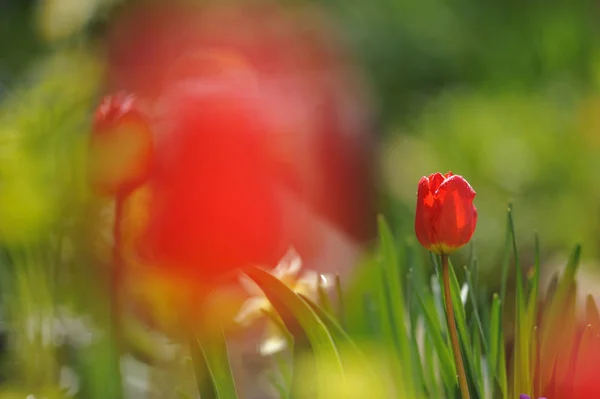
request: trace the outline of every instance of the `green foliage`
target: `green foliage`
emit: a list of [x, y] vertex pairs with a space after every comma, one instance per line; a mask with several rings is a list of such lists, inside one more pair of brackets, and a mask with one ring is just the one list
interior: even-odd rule
[[297, 340], [306, 339], [309, 343], [315, 358], [316, 370], [315, 378], [319, 381], [318, 393], [326, 392], [327, 382], [326, 377], [327, 373], [323, 365], [332, 363], [337, 365], [336, 374], [343, 375], [343, 368], [337, 347], [329, 331], [309, 305], [281, 282], [264, 270], [255, 267], [246, 269], [246, 274], [258, 284], [279, 314], [287, 327]]

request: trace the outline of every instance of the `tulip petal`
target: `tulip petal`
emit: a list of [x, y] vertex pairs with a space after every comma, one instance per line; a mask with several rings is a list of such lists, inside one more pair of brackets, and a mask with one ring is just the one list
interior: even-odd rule
[[433, 174], [429, 176], [429, 189], [431, 193], [435, 193], [443, 182], [444, 182], [445, 178], [445, 176], [438, 172]]
[[434, 223], [434, 229], [439, 239], [440, 247], [443, 247], [444, 251], [453, 250], [460, 248], [469, 241], [474, 231], [477, 220], [477, 212], [473, 204], [473, 200], [475, 196], [475, 192], [466, 180], [460, 176], [454, 175], [443, 182], [436, 193], [437, 217]]

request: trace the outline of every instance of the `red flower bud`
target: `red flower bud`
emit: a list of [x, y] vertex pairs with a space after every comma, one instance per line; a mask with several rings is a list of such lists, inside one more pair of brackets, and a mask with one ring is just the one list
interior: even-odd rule
[[121, 93], [111, 96], [106, 96], [96, 110], [90, 142], [90, 165], [89, 176], [93, 189], [100, 195], [112, 195], [129, 191], [143, 183], [147, 178], [153, 156], [153, 141], [151, 129], [145, 116], [138, 107], [135, 97]]
[[438, 254], [448, 254], [465, 245], [471, 238], [476, 226], [478, 214], [473, 202], [476, 193], [469, 184], [462, 176], [454, 175], [450, 172], [444, 175], [438, 172], [427, 177], [422, 177], [419, 183], [417, 197], [417, 206], [415, 222], [415, 232], [420, 243], [427, 249]]

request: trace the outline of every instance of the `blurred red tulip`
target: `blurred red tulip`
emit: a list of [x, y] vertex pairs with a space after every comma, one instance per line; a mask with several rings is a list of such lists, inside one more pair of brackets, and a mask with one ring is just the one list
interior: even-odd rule
[[180, 4], [135, 6], [124, 13], [110, 31], [108, 43], [108, 83], [110, 90], [131, 90], [153, 105], [153, 130], [157, 136], [155, 168], [149, 180], [150, 195], [148, 225], [137, 246], [148, 262], [181, 271], [185, 275], [195, 274], [208, 281], [247, 263], [275, 265], [289, 245], [294, 245], [306, 260], [319, 251], [329, 231], [323, 227], [323, 218], [354, 239], [363, 240], [372, 237], [374, 219], [371, 206], [371, 185], [372, 133], [369, 126], [370, 108], [356, 73], [319, 14], [287, 10], [278, 5], [262, 3], [197, 6]]
[[275, 264], [285, 251], [287, 242], [282, 219], [282, 207], [277, 198], [274, 167], [266, 156], [262, 136], [269, 127], [251, 95], [226, 88], [213, 89], [201, 86], [176, 90], [164, 105], [159, 118], [170, 124], [159, 132], [164, 133], [156, 168], [150, 181], [149, 225], [140, 242], [140, 249], [145, 258], [175, 270], [183, 271], [185, 275], [198, 274], [205, 282], [247, 263]]
[[[235, 169], [233, 165], [212, 167], [215, 174], [193, 184], [202, 184], [203, 191], [216, 192], [210, 185], [229, 178], [229, 187], [249, 198], [261, 198], [266, 191], [286, 191], [296, 204], [310, 209], [355, 239], [362, 240], [370, 238], [374, 231], [374, 216], [372, 210], [372, 133], [369, 126], [370, 108], [354, 69], [337, 42], [327, 23], [319, 13], [287, 9], [263, 2], [199, 7], [172, 4], [135, 7], [126, 12], [113, 28], [108, 43], [108, 81], [112, 88], [132, 90], [164, 107], [174, 92], [187, 86], [204, 87], [235, 87], [239, 94], [252, 93], [244, 102], [251, 110], [237, 127], [230, 126], [226, 142], [218, 132], [203, 130], [202, 134], [216, 136], [201, 143], [221, 147], [221, 161], [245, 166], [237, 168], [237, 175], [226, 171]], [[319, 244], [317, 236], [305, 220], [296, 219], [290, 228], [295, 244], [304, 255]], [[243, 124], [254, 126], [253, 141], [254, 155], [240, 155], [236, 146], [248, 141]], [[263, 164], [270, 165], [269, 178], [254, 186], [245, 183], [257, 179], [255, 169]], [[230, 124], [237, 120], [238, 105], [228, 108]], [[195, 148], [197, 158], [205, 158], [210, 148]], [[218, 231], [211, 219], [204, 222], [207, 231]], [[189, 107], [199, 101], [193, 94]], [[181, 102], [186, 96], [173, 95]], [[198, 116], [194, 123], [204, 126]], [[240, 98], [220, 101], [240, 102]], [[299, 211], [287, 213], [295, 218]], [[250, 121], [253, 116], [261, 120]], [[170, 140], [163, 136], [164, 144]]]
[[471, 238], [477, 223], [477, 211], [473, 204], [473, 200], [476, 194], [467, 181], [463, 177], [449, 173], [444, 175], [437, 173], [421, 179], [418, 187], [416, 216], [415, 221], [415, 229], [418, 240], [427, 249], [435, 253], [447, 255], [465, 245]]

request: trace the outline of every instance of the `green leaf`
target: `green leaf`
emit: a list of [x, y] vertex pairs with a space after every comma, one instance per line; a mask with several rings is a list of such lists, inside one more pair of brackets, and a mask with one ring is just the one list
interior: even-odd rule
[[535, 260], [533, 273], [529, 280], [531, 283], [527, 308], [527, 325], [530, 330], [534, 327], [536, 323], [539, 292], [540, 264], [540, 250], [539, 237], [536, 233], [535, 238]]
[[506, 378], [504, 372], [503, 358], [504, 356], [504, 341], [502, 331], [502, 308], [499, 295], [498, 294], [493, 295], [490, 320], [489, 337], [489, 346], [490, 350], [488, 359], [489, 363], [490, 374], [496, 382], [502, 393], [502, 397], [506, 397], [507, 392], [506, 387]]
[[[225, 337], [221, 328], [216, 331], [211, 328], [208, 334], [204, 331], [196, 335], [195, 339], [199, 346], [205, 362], [204, 365], [197, 355], [197, 351], [195, 355], [193, 350], [192, 354], [195, 370], [198, 371], [197, 367], [206, 367], [211, 377], [212, 387], [215, 397], [219, 399], [233, 399], [237, 398], [237, 392], [229, 361], [229, 356]], [[206, 393], [211, 391], [207, 388], [201, 387], [202, 390], [206, 389]], [[198, 372], [196, 375], [198, 380]], [[200, 384], [200, 380], [196, 381]]]
[[261, 313], [265, 315], [278, 329], [285, 337], [288, 345], [292, 347], [294, 340], [292, 335], [287, 328], [280, 316], [275, 311], [271, 310], [260, 309]]
[[345, 306], [340, 276], [336, 273], [335, 280], [335, 288], [337, 300], [338, 312], [338, 317], [340, 321], [342, 328], [346, 328], [346, 323]]
[[[437, 355], [442, 378], [446, 386], [453, 389], [456, 385], [456, 369], [450, 348], [445, 340], [442, 328], [433, 302], [433, 298], [429, 297], [425, 297], [423, 293], [415, 292], [415, 296], [422, 310], [423, 318], [425, 326], [426, 334], [429, 337]], [[426, 303], [424, 298], [430, 299]]]
[[575, 276], [580, 260], [581, 248], [578, 244], [574, 249], [569, 261], [561, 278], [558, 280], [554, 294], [549, 298], [549, 302], [543, 316], [542, 322], [541, 345], [541, 358], [542, 378], [544, 382], [551, 378], [557, 355], [557, 349], [555, 343], [558, 334], [563, 331], [565, 326], [562, 320], [569, 305], [569, 295], [574, 286]]
[[484, 353], [489, 353], [488, 347], [482, 323], [480, 318], [477, 304], [477, 300], [475, 294], [475, 288], [471, 276], [471, 271], [467, 268], [465, 268], [465, 273], [467, 285], [469, 289], [469, 295], [470, 301], [472, 306], [477, 328], [477, 332], [479, 333], [480, 337], [480, 341], [483, 347]]
[[530, 370], [530, 363], [529, 356], [530, 352], [531, 334], [530, 324], [527, 315], [525, 292], [523, 281], [522, 271], [518, 254], [518, 250], [516, 242], [516, 235], [514, 223], [512, 206], [509, 206], [508, 218], [509, 222], [509, 228], [512, 245], [516, 279], [515, 323], [514, 340], [513, 373], [513, 394], [516, 398], [520, 393], [531, 391]]
[[315, 357], [317, 370], [316, 375], [321, 392], [326, 392], [327, 380], [327, 372], [322, 368], [328, 365], [327, 370], [335, 373], [343, 378], [344, 372], [338, 350], [330, 333], [323, 322], [305, 301], [280, 281], [266, 271], [255, 266], [251, 266], [245, 269], [245, 273], [259, 286], [280, 316], [288, 329], [294, 336], [295, 340], [307, 338]]
[[[541, 392], [541, 382], [540, 373], [536, 373], [539, 362], [539, 352], [538, 348], [539, 342], [539, 328], [537, 327], [539, 287], [540, 271], [540, 262], [541, 264], [539, 236], [535, 234], [535, 257], [533, 274], [529, 279], [531, 285], [527, 307], [526, 324], [526, 332], [531, 334], [529, 352], [530, 384], [531, 392]], [[537, 378], [536, 382], [533, 378]]]
[[278, 376], [273, 373], [269, 373], [267, 377], [271, 385], [277, 392], [280, 399], [286, 399], [290, 396], [289, 395], [288, 391], [284, 384], [279, 380]]
[[215, 387], [210, 375], [207, 363], [199, 343], [195, 336], [191, 335], [188, 339], [188, 345], [189, 343], [191, 357], [198, 393], [202, 399], [216, 399], [217, 395]]
[[434, 364], [434, 349], [430, 339], [426, 334], [423, 341], [423, 351], [422, 355], [423, 373], [423, 380], [425, 387], [426, 397], [436, 397], [441, 394], [440, 387], [436, 378], [438, 374]]
[[363, 357], [358, 347], [350, 337], [333, 317], [318, 305], [302, 294], [298, 294], [310, 307], [324, 324], [329, 331], [337, 347], [341, 349], [347, 350], [351, 348], [353, 356]]
[[176, 394], [177, 398], [180, 399], [193, 399], [192, 396], [191, 396], [179, 389], [177, 389]]
[[471, 325], [471, 335], [473, 338], [473, 356], [474, 368], [476, 372], [479, 379], [480, 389], [482, 394], [482, 398], [490, 395], [485, 395], [485, 383], [483, 375], [482, 364], [482, 348], [480, 335], [478, 334], [476, 322]]
[[504, 305], [505, 301], [506, 293], [508, 281], [508, 274], [510, 263], [511, 234], [510, 221], [510, 213], [512, 209], [512, 205], [513, 204], [509, 203], [507, 213], [507, 223], [504, 248], [503, 252], [503, 256], [501, 265], [502, 275], [501, 273], [501, 280], [500, 303]]
[[476, 367], [476, 362], [474, 358], [469, 332], [467, 325], [466, 316], [460, 295], [460, 287], [452, 265], [449, 261], [451, 299], [454, 310], [456, 322], [462, 350], [466, 367], [467, 376], [469, 381], [470, 389], [476, 393], [477, 397], [482, 398], [483, 386], [480, 374]]
[[[389, 316], [381, 318], [383, 329], [389, 340], [395, 346], [398, 356], [396, 363], [396, 367], [401, 369], [402, 377], [401, 388], [406, 396], [414, 398], [415, 393], [413, 374], [410, 365], [411, 357], [410, 342], [405, 323], [405, 304], [402, 286], [402, 281], [403, 272], [399, 263], [395, 244], [389, 227], [383, 216], [379, 214], [378, 218], [379, 244], [379, 258], [383, 290], [380, 296], [381, 303]], [[399, 367], [402, 363], [405, 367]]]
[[340, 357], [343, 365], [348, 365], [355, 368], [358, 361], [362, 367], [362, 372], [365, 377], [368, 373], [367, 379], [376, 381], [377, 377], [368, 359], [356, 344], [333, 317], [318, 305], [300, 293], [300, 297], [305, 301], [324, 323], [329, 330], [340, 353]]
[[323, 281], [322, 280], [321, 275], [318, 275], [316, 283], [317, 288], [318, 302], [319, 306], [326, 310], [329, 313], [333, 313], [333, 309], [330, 298], [323, 285]]
[[499, 355], [499, 363], [498, 380], [501, 385], [501, 389], [503, 393], [503, 398], [509, 398], [508, 391], [508, 386], [506, 366], [506, 353], [504, 349], [504, 340], [502, 337], [502, 343], [503, 345]]

